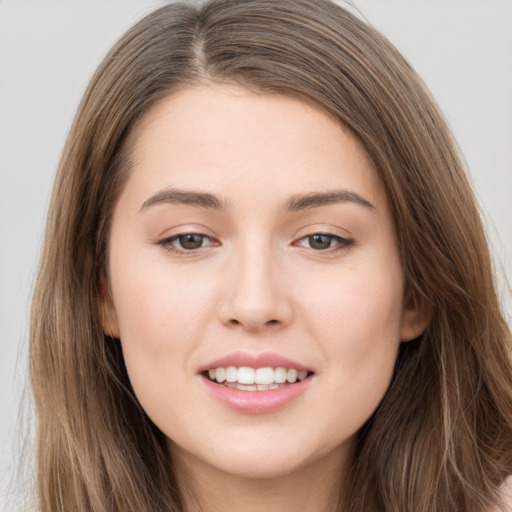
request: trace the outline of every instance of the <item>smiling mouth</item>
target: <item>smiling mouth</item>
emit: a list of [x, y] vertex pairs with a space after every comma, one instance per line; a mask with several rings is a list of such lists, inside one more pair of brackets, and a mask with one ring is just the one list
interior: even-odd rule
[[260, 368], [228, 366], [213, 368], [203, 372], [202, 375], [212, 382], [225, 387], [246, 391], [263, 391], [274, 390], [289, 386], [302, 381], [312, 376], [314, 372], [302, 371], [293, 368], [277, 367], [264, 367]]

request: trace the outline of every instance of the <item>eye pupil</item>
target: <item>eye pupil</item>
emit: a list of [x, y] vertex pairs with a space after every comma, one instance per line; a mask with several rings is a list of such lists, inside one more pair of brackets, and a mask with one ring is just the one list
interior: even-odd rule
[[311, 248], [320, 250], [329, 248], [331, 245], [332, 237], [328, 235], [320, 234], [314, 234], [316, 235], [309, 236], [308, 239]]
[[179, 242], [182, 248], [190, 250], [197, 249], [201, 247], [203, 243], [203, 235], [195, 234], [191, 233], [193, 234], [188, 234], [179, 236]]

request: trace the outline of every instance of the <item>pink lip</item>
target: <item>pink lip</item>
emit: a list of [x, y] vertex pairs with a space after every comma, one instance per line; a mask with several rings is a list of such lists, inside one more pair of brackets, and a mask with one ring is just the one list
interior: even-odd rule
[[200, 378], [209, 392], [218, 400], [225, 405], [239, 413], [252, 414], [261, 414], [270, 413], [279, 410], [293, 401], [303, 394], [312, 382], [313, 378], [309, 377], [304, 380], [275, 390], [261, 391], [247, 391], [230, 388], [213, 382], [201, 374]]
[[199, 376], [207, 389], [218, 401], [237, 412], [248, 414], [262, 414], [274, 412], [289, 404], [305, 392], [315, 378], [311, 376], [303, 380], [274, 390], [260, 391], [249, 391], [233, 389], [209, 380], [204, 374], [207, 370], [220, 367], [234, 366], [238, 367], [245, 366], [254, 368], [273, 367], [280, 367], [291, 368], [301, 371], [313, 372], [311, 368], [293, 360], [274, 353], [264, 353], [254, 354], [246, 352], [235, 352], [210, 362], [199, 369]]
[[253, 368], [274, 367], [281, 367], [297, 369], [299, 371], [305, 371], [312, 372], [313, 370], [296, 361], [274, 353], [267, 352], [255, 354], [244, 352], [234, 352], [208, 363], [200, 368], [198, 372], [203, 372], [213, 368], [233, 366], [238, 367], [244, 366]]

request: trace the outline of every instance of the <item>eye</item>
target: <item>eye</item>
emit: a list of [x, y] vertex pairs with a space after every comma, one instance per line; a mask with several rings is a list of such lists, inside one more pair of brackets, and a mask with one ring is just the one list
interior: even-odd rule
[[182, 233], [164, 239], [159, 241], [158, 244], [162, 246], [169, 251], [181, 253], [190, 252], [194, 251], [206, 246], [219, 245], [206, 235], [199, 233]]
[[323, 251], [330, 252], [345, 249], [354, 244], [354, 240], [345, 238], [337, 235], [326, 233], [315, 233], [302, 238], [296, 242], [296, 245], [312, 249], [315, 251]]

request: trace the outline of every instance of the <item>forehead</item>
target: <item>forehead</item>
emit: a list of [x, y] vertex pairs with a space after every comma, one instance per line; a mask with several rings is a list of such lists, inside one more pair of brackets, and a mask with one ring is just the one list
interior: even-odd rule
[[337, 121], [315, 106], [285, 95], [258, 94], [236, 86], [224, 85], [212, 85], [189, 88], [172, 94], [157, 103], [144, 116], [131, 137], [132, 175], [129, 180], [138, 190], [148, 194], [159, 188], [167, 186], [201, 188], [223, 188], [212, 192], [237, 196], [245, 189], [264, 193], [265, 197], [291, 195], [309, 190], [326, 190], [340, 187], [370, 195], [374, 204], [383, 202], [383, 191], [372, 164], [363, 148], [356, 138]]

